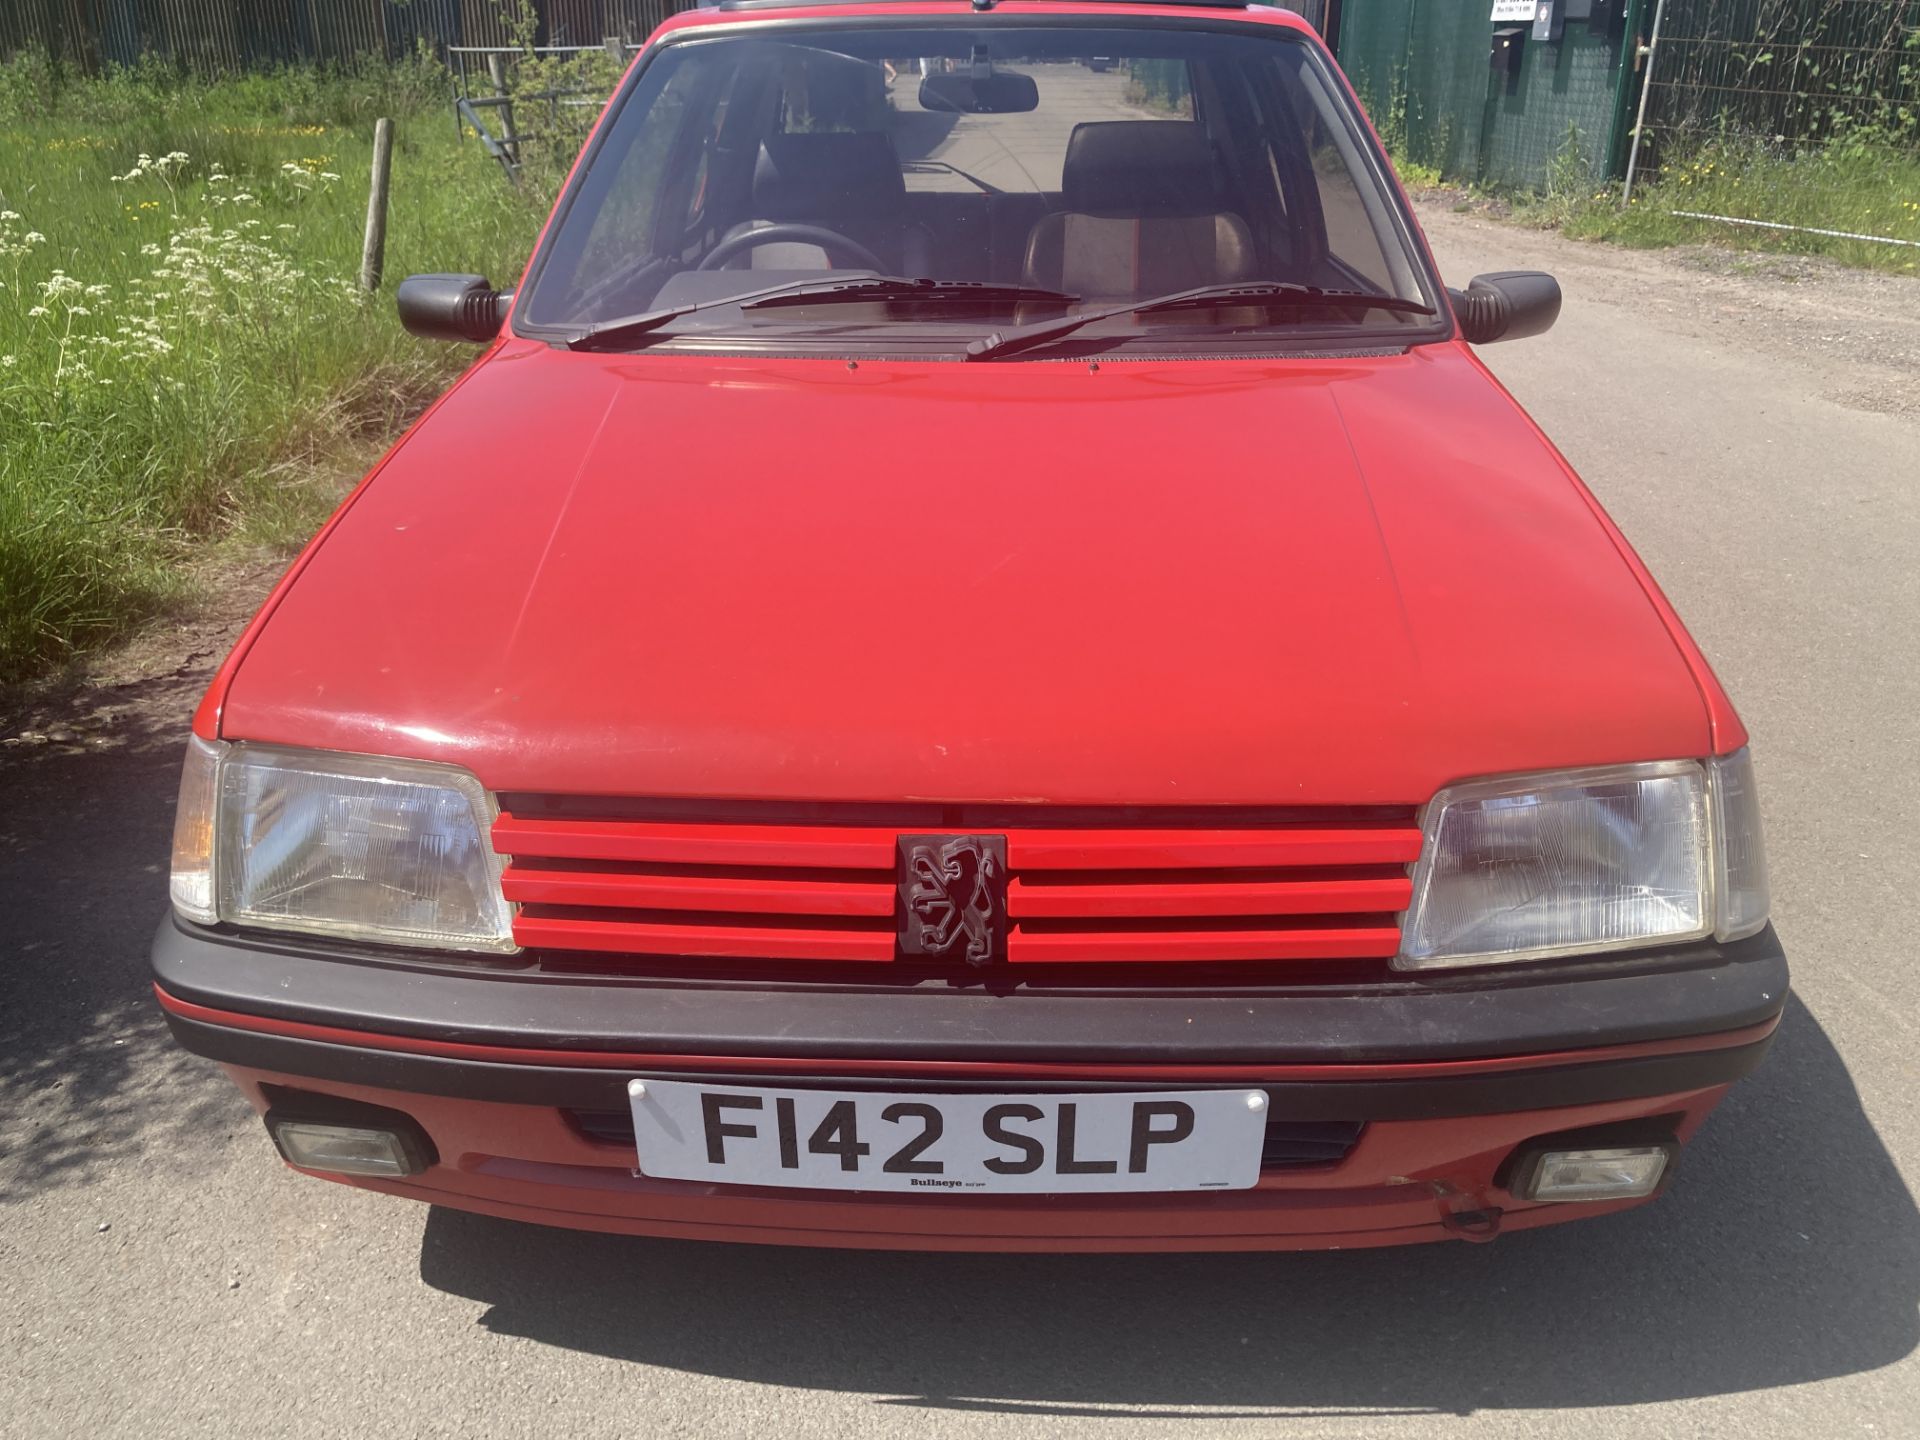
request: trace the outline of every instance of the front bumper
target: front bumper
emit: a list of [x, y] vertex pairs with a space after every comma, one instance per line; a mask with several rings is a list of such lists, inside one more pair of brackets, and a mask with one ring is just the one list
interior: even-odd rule
[[[1634, 1205], [1528, 1205], [1502, 1188], [1514, 1152], [1543, 1135], [1642, 1121], [1686, 1141], [1728, 1088], [1762, 1059], [1787, 994], [1786, 964], [1774, 934], [1632, 959], [1371, 986], [1212, 991], [1018, 991], [582, 980], [469, 970], [198, 930], [167, 920], [153, 947], [156, 989], [174, 1034], [186, 1048], [223, 1063], [259, 1110], [287, 1092], [405, 1111], [431, 1136], [439, 1161], [407, 1181], [355, 1180], [356, 1185], [512, 1218], [616, 1232], [798, 1244], [1008, 1250], [1338, 1248], [1490, 1234]], [[624, 1110], [627, 1081], [650, 1076], [860, 1088], [1027, 1090], [1261, 1085], [1276, 1119], [1362, 1122], [1360, 1138], [1337, 1163], [1265, 1172], [1254, 1190], [1194, 1195], [1012, 1197], [844, 1195], [659, 1181], [634, 1174], [632, 1150], [581, 1120]]]

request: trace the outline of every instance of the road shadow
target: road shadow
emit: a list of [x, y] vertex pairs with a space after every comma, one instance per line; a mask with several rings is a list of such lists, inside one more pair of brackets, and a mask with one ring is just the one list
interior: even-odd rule
[[[166, 907], [166, 869], [187, 717], [206, 676], [183, 666], [180, 672], [111, 687], [58, 690], [38, 701], [27, 733], [68, 737], [0, 749], [0, 981], [0, 1202], [21, 1200], [51, 1188], [83, 1185], [117, 1164], [194, 1167], [210, 1133], [229, 1132], [249, 1118], [245, 1103], [215, 1068], [173, 1045], [154, 1002], [148, 978], [147, 942]], [[24, 725], [12, 715], [0, 730], [12, 737]]]
[[1871, 1370], [1905, 1357], [1920, 1341], [1920, 1214], [1861, 1106], [1844, 1063], [1811, 1013], [1794, 1000], [1769, 1061], [1738, 1088], [1694, 1143], [1670, 1193], [1645, 1210], [1496, 1241], [1334, 1254], [1227, 1256], [965, 1256], [775, 1249], [585, 1235], [434, 1209], [422, 1237], [421, 1278], [437, 1289], [486, 1303], [487, 1328], [574, 1350], [708, 1375], [875, 1396], [878, 1403], [1022, 1414], [1179, 1414], [1178, 1406], [1265, 1416], [1331, 1408], [1378, 1414], [1619, 1405], [1756, 1390]]

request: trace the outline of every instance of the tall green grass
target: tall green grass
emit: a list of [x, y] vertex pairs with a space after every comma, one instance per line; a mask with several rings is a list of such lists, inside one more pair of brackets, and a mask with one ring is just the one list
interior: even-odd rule
[[[182, 590], [182, 576], [207, 539], [238, 531], [284, 541], [308, 533], [338, 496], [341, 479], [471, 358], [471, 351], [414, 341], [400, 329], [390, 301], [393, 279], [418, 270], [473, 270], [506, 284], [516, 279], [544, 211], [537, 187], [510, 188], [476, 143], [459, 140], [439, 67], [426, 62], [343, 71], [292, 70], [203, 83], [154, 65], [83, 81], [29, 57], [0, 68], [0, 680], [16, 678], [116, 635]], [[397, 124], [385, 287], [368, 296], [357, 285], [374, 119], [385, 114]]]
[[[1559, 230], [1570, 236], [1645, 248], [1710, 243], [1732, 249], [1824, 256], [1852, 266], [1920, 276], [1920, 132], [1910, 120], [1898, 126], [1859, 127], [1872, 133], [1849, 132], [1820, 147], [1789, 147], [1771, 140], [1731, 132], [1688, 134], [1668, 143], [1657, 167], [1641, 170], [1630, 202], [1622, 202], [1620, 181], [1595, 175], [1578, 131], [1570, 130], [1536, 189], [1522, 191], [1498, 190], [1467, 184], [1460, 187], [1520, 223]], [[1404, 125], [1386, 124], [1381, 133], [1403, 181], [1413, 190], [1443, 186], [1449, 178], [1415, 158]], [[1791, 229], [1729, 223], [1727, 219], [1764, 221]], [[1422, 150], [1445, 150], [1429, 142]]]
[[[1920, 275], [1920, 248], [1810, 233], [1821, 229], [1920, 243], [1920, 138], [1912, 148], [1835, 144], [1814, 151], [1789, 151], [1760, 140], [1729, 136], [1698, 141], [1667, 156], [1660, 169], [1636, 185], [1631, 204], [1621, 205], [1616, 187], [1568, 189], [1570, 200], [1559, 220], [1566, 234], [1641, 247], [1704, 242], [1779, 253], [1824, 255], [1854, 266]], [[1690, 218], [1675, 211], [1764, 221], [1806, 228], [1784, 231]]]

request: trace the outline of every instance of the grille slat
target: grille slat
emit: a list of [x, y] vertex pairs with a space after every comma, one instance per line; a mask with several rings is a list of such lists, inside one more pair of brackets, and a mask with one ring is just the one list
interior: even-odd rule
[[622, 871], [571, 872], [528, 868], [516, 863], [508, 867], [501, 880], [506, 899], [519, 903], [661, 910], [826, 916], [892, 916], [894, 909], [894, 888], [888, 879], [865, 882], [723, 876], [694, 876]]
[[[1284, 965], [1310, 980], [1323, 962], [1373, 961], [1393, 956], [1399, 945], [1398, 914], [1411, 900], [1408, 866], [1419, 854], [1420, 834], [1410, 811], [1383, 816], [1376, 807], [1345, 824], [1318, 818], [1297, 823], [1156, 825], [1130, 810], [1113, 825], [1004, 827], [1008, 864], [1006, 962], [1019, 967], [1170, 964]], [[793, 962], [887, 962], [897, 959], [895, 855], [901, 829], [878, 824], [712, 822], [506, 812], [494, 823], [493, 846], [510, 859], [502, 883], [507, 898], [519, 906], [514, 936], [527, 949], [633, 958], [640, 968], [669, 959]]]
[[513, 926], [516, 939], [523, 947], [583, 950], [602, 953], [834, 961], [889, 962], [894, 959], [894, 937], [891, 929], [869, 930], [729, 925], [558, 917], [522, 912]]
[[1114, 929], [1032, 932], [1017, 924], [1008, 938], [1008, 959], [1013, 964], [1085, 963], [1137, 963], [1211, 961], [1341, 960], [1391, 957], [1398, 948], [1400, 932], [1396, 925], [1284, 929], [1210, 929], [1145, 931]]
[[1381, 826], [1373, 827], [1246, 830], [1181, 829], [1177, 830], [1038, 830], [1008, 833], [1008, 863], [1015, 874], [1051, 870], [1138, 870], [1348, 865], [1408, 863], [1418, 856], [1422, 837], [1417, 827]]
[[623, 821], [521, 818], [504, 812], [495, 822], [493, 836], [496, 851], [518, 857], [616, 860], [643, 863], [874, 869], [892, 871], [895, 843], [893, 831], [822, 826], [669, 824]]
[[1266, 916], [1403, 911], [1411, 897], [1411, 881], [1401, 875], [1376, 878], [1311, 881], [1276, 879], [1252, 882], [1197, 880], [1175, 883], [1111, 884], [1094, 883], [1048, 884], [1017, 877], [1009, 884], [1008, 911], [1013, 918], [1173, 917], [1194, 916]]

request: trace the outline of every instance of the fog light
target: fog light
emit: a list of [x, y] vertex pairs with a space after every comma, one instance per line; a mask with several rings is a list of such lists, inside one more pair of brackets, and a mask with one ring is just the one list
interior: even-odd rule
[[284, 1160], [301, 1168], [348, 1175], [395, 1178], [421, 1173], [427, 1163], [409, 1134], [390, 1130], [269, 1116], [269, 1129]]
[[1663, 1179], [1671, 1158], [1672, 1147], [1663, 1144], [1626, 1147], [1543, 1151], [1532, 1169], [1531, 1178], [1522, 1191], [1524, 1198], [1537, 1202], [1557, 1203], [1606, 1201], [1651, 1196]]

